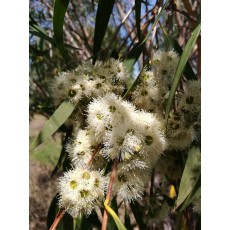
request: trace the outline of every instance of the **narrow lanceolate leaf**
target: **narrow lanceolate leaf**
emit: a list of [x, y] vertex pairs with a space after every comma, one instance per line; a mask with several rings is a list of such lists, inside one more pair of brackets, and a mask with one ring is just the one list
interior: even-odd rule
[[31, 145], [30, 148], [31, 150], [38, 146], [42, 143], [48, 138], [54, 134], [58, 129], [67, 119], [72, 113], [75, 107], [76, 106], [69, 101], [70, 100], [65, 100], [54, 113], [46, 123], [41, 131], [35, 140]]
[[[29, 33], [33, 35], [43, 39], [49, 42], [53, 45], [56, 46], [56, 42], [54, 38], [50, 37], [38, 24], [30, 15], [29, 24]], [[65, 43], [64, 45], [70, 48], [79, 50], [82, 48], [77, 48], [75, 47]]]
[[[181, 56], [183, 52], [183, 50], [178, 43], [176, 39], [174, 39], [174, 37], [167, 33], [167, 32], [162, 26], [160, 22], [159, 23], [160, 26], [165, 38], [165, 42], [168, 43], [169, 46], [173, 48], [174, 48], [175, 51]], [[197, 80], [197, 77], [194, 72], [189, 62], [187, 62], [184, 69], [184, 72], [183, 72], [185, 76], [188, 80]]]
[[168, 116], [171, 108], [175, 93], [182, 75], [182, 73], [190, 55], [192, 51], [195, 44], [197, 38], [200, 32], [201, 26], [201, 24], [199, 23], [192, 33], [192, 34], [187, 43], [182, 54], [176, 70], [172, 86], [170, 92], [166, 107], [166, 113], [165, 117], [166, 123], [167, 125]]
[[34, 17], [30, 16], [29, 23], [29, 33], [31, 33], [31, 34], [44, 39], [51, 43], [52, 44], [56, 43], [55, 42], [55, 40], [47, 35], [47, 34], [37, 23], [33, 18]]
[[115, 0], [99, 0], [98, 7], [96, 15], [95, 29], [94, 34], [93, 57], [94, 55], [93, 62], [95, 63], [96, 60], [101, 47], [104, 36], [107, 28], [110, 16], [112, 12], [113, 7]]
[[136, 44], [131, 50], [127, 56], [124, 61], [124, 64], [128, 70], [129, 71], [131, 71], [135, 63], [138, 59], [143, 50], [145, 43], [151, 33], [153, 29], [157, 24], [159, 22], [160, 18], [162, 15], [166, 6], [168, 5], [169, 1], [170, 0], [167, 0], [163, 6], [161, 10], [158, 15], [157, 15], [153, 24], [151, 28], [145, 37]]
[[131, 92], [135, 89], [138, 84], [140, 76], [141, 76], [141, 73], [139, 73], [139, 74], [135, 80], [132, 84], [128, 89], [122, 98], [123, 99], [127, 99], [127, 98]]
[[201, 158], [200, 151], [198, 147], [192, 147], [194, 148], [190, 149], [188, 155], [184, 170], [182, 176], [179, 188], [178, 197], [175, 204], [176, 208], [180, 206], [185, 200], [193, 189], [199, 179], [200, 174], [200, 170]]
[[123, 224], [121, 222], [119, 218], [112, 208], [105, 203], [104, 204], [105, 208], [107, 211], [112, 217], [116, 224], [118, 229], [121, 230], [127, 230]]
[[72, 132], [72, 128], [73, 127], [67, 129], [67, 130], [63, 144], [62, 151], [61, 149], [61, 154], [60, 154], [58, 162], [51, 174], [51, 178], [61, 167], [62, 165], [63, 167], [63, 164], [66, 158], [67, 154], [66, 149], [65, 147], [68, 141], [71, 136]]
[[138, 202], [136, 201], [134, 201], [130, 203], [130, 206], [131, 208], [136, 221], [139, 227], [139, 229], [145, 229], [146, 226], [145, 225], [142, 218], [143, 214], [144, 213], [140, 212], [140, 207]]
[[86, 217], [84, 214], [82, 218], [80, 222], [79, 220], [80, 228], [77, 229], [80, 230], [91, 230], [96, 228], [97, 229], [101, 229], [101, 224], [98, 218], [96, 213], [94, 212], [93, 212], [88, 216]]
[[[112, 230], [117, 230], [117, 227], [115, 222], [112, 217], [112, 216], [109, 215], [107, 225], [107, 229]], [[110, 207], [116, 212], [114, 213], [118, 213], [118, 208], [116, 199], [116, 195], [112, 200], [110, 204]]]
[[143, 50], [144, 44], [143, 42], [143, 44], [137, 43], [132, 49], [125, 59], [124, 62], [124, 64], [128, 72], [129, 70], [129, 73], [132, 69], [134, 65], [138, 59]]
[[141, 32], [140, 25], [141, 9], [141, 0], [135, 0], [135, 14], [136, 22], [137, 34], [140, 41], [141, 39]]
[[178, 211], [182, 212], [180, 211], [182, 211], [192, 203], [194, 199], [201, 196], [201, 174], [200, 174], [192, 190], [183, 203], [179, 208]]
[[68, 6], [69, 0], [55, 0], [53, 18], [53, 24], [54, 36], [56, 43], [57, 47], [65, 61], [68, 62], [68, 56], [66, 51], [64, 47], [63, 36], [63, 31], [64, 17]]
[[128, 230], [133, 230], [133, 227], [132, 227], [130, 218], [129, 213], [125, 212], [125, 225], [127, 229]]

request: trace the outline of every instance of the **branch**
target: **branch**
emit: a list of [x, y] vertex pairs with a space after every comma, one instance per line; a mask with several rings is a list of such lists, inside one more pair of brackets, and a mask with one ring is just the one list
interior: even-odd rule
[[59, 223], [63, 217], [66, 211], [67, 210], [61, 209], [63, 210], [60, 210], [56, 216], [54, 221], [52, 225], [49, 230], [55, 230]]
[[90, 159], [87, 163], [87, 165], [90, 165], [93, 160], [93, 159], [97, 153], [100, 149], [102, 145], [101, 143], [99, 144], [98, 144], [95, 150], [94, 150], [92, 155]]
[[[105, 206], [109, 205], [110, 201], [111, 201], [112, 193], [112, 188], [115, 178], [116, 171], [118, 163], [119, 163], [118, 160], [119, 159], [115, 159], [112, 170], [109, 183], [108, 190], [106, 197], [106, 199], [104, 203]], [[101, 230], [106, 230], [108, 219], [108, 213], [106, 209], [104, 211], [102, 226]]]

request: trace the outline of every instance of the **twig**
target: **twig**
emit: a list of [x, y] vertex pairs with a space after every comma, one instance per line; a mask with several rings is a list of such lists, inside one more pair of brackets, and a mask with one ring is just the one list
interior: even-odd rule
[[195, 13], [192, 8], [189, 2], [189, 0], [184, 0], [182, 1], [184, 5], [184, 6], [188, 13], [190, 15], [194, 17], [195, 17]]
[[[118, 159], [115, 159], [112, 170], [109, 183], [108, 190], [106, 197], [106, 199], [104, 203], [105, 205], [109, 205], [110, 201], [111, 201], [112, 191], [112, 186], [114, 182], [115, 178], [116, 171], [118, 163]], [[106, 230], [108, 219], [108, 213], [106, 209], [104, 211], [102, 226], [101, 230]]]
[[[118, 33], [120, 29], [126, 20], [132, 12], [134, 9], [134, 8], [133, 6], [125, 16], [118, 27], [117, 27], [116, 31], [113, 36], [113, 37], [110, 42], [108, 46], [109, 49], [112, 45], [112, 44], [117, 36]], [[130, 33], [134, 31], [133, 29]]]
[[55, 230], [59, 223], [63, 217], [66, 211], [67, 210], [61, 209], [63, 210], [60, 210], [58, 214], [57, 214], [53, 223], [49, 230]]
[[94, 150], [92, 155], [90, 159], [87, 163], [86, 165], [92, 164], [90, 163], [94, 160], [93, 159], [97, 153], [100, 149], [102, 145], [101, 143], [99, 144], [98, 144], [95, 150]]

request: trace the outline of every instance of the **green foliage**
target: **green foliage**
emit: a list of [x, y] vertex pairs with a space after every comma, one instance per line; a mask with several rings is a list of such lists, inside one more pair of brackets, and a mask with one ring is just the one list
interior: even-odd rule
[[53, 23], [54, 36], [56, 43], [57, 47], [59, 50], [65, 61], [68, 63], [68, 55], [64, 47], [63, 34], [63, 28], [64, 18], [69, 2], [68, 0], [55, 0], [54, 8]]
[[140, 26], [141, 18], [141, 0], [135, 0], [135, 17], [136, 21], [137, 33], [139, 40], [141, 40], [141, 30]]
[[176, 207], [180, 206], [188, 196], [192, 190], [195, 186], [197, 182], [197, 180], [199, 184], [201, 157], [199, 148], [195, 147], [194, 147], [190, 149], [183, 173], [180, 184], [179, 189], [178, 197], [176, 201]]
[[[167, 33], [167, 32], [162, 26], [160, 22], [159, 23], [160, 25], [164, 35], [165, 39], [165, 43], [169, 43], [168, 44], [169, 47], [173, 47], [175, 51], [177, 51], [178, 54], [182, 55], [183, 51], [179, 44], [178, 43], [176, 39], [174, 39], [174, 37]], [[189, 62], [187, 62], [184, 69], [183, 73], [189, 81], [190, 80], [197, 80], [197, 77], [194, 72]]]
[[[105, 207], [105, 208], [111, 216], [116, 224], [118, 230], [126, 230], [125, 226], [122, 224], [119, 218], [116, 213], [118, 213], [118, 210], [116, 200], [116, 196], [111, 203], [111, 204], [109, 207], [108, 205], [104, 203]], [[108, 224], [108, 228], [112, 230], [112, 229], [116, 229], [113, 222], [109, 218]]]
[[107, 28], [110, 16], [112, 12], [113, 6], [115, 1], [113, 0], [109, 1], [105, 0], [99, 0], [98, 7], [96, 15], [95, 29], [94, 36], [93, 55], [94, 56], [93, 60], [94, 64], [96, 60], [101, 47], [102, 42]]
[[64, 123], [71, 114], [73, 111], [75, 107], [70, 101], [67, 100], [63, 102], [51, 117], [46, 123], [41, 131], [35, 140], [30, 146], [31, 151], [33, 149], [42, 143], [48, 138], [54, 134], [63, 123], [64, 125]]
[[[61, 150], [61, 145], [56, 141], [52, 138], [48, 138], [44, 143], [44, 144], [40, 146], [30, 153], [30, 158], [36, 160], [40, 161], [39, 162], [53, 166], [55, 166], [60, 154]], [[31, 137], [30, 139], [30, 143], [32, 143], [35, 141], [35, 137]]]
[[167, 124], [169, 114], [173, 101], [174, 95], [178, 86], [180, 80], [185, 66], [191, 53], [197, 38], [199, 35], [201, 27], [201, 23], [199, 23], [192, 33], [190, 38], [187, 43], [181, 56], [174, 78], [172, 86], [170, 92], [166, 108], [166, 113], [165, 117], [166, 123]]
[[70, 129], [67, 129], [64, 141], [63, 140], [63, 144], [61, 152], [59, 156], [58, 162], [57, 163], [51, 174], [51, 177], [62, 167], [64, 163], [67, 159], [67, 154], [66, 149], [65, 147], [68, 141], [71, 136], [72, 130], [72, 128], [68, 128]]

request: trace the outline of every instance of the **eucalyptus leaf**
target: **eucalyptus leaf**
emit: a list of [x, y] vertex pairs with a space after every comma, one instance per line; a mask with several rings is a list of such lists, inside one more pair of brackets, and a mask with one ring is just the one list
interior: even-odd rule
[[63, 28], [65, 13], [66, 13], [69, 2], [69, 0], [55, 0], [53, 18], [53, 24], [54, 36], [56, 43], [57, 47], [65, 61], [68, 63], [68, 55], [64, 47], [63, 34]]
[[48, 212], [47, 219], [47, 229], [49, 229], [53, 223], [53, 222], [58, 211], [58, 205], [57, 207], [58, 199], [58, 195], [57, 193], [51, 202]]
[[185, 47], [180, 59], [177, 67], [172, 85], [167, 103], [166, 108], [166, 113], [165, 117], [166, 123], [167, 124], [169, 113], [173, 102], [174, 96], [175, 93], [182, 75], [182, 73], [190, 55], [192, 51], [195, 44], [197, 38], [200, 32], [201, 27], [201, 23], [199, 23], [192, 33]]
[[137, 43], [132, 49], [125, 59], [124, 61], [124, 65], [129, 72], [131, 71], [134, 65], [138, 59], [143, 50], [144, 44], [143, 42], [143, 44]]
[[[116, 224], [113, 219], [112, 216], [109, 215], [107, 224], [107, 228], [110, 230], [117, 230], [117, 228]], [[116, 212], [114, 213], [118, 213], [118, 208], [117, 204], [116, 197], [114, 197], [111, 202], [110, 205], [110, 207]]]
[[121, 222], [119, 218], [112, 208], [108, 205], [105, 203], [104, 204], [105, 208], [107, 211], [112, 217], [117, 226], [118, 230], [127, 230], [126, 228]]
[[135, 80], [125, 93], [123, 97], [122, 98], [122, 99], [126, 99], [128, 96], [135, 88], [138, 84], [140, 76], [141, 76], [141, 73], [139, 73], [139, 74]]
[[94, 35], [93, 54], [94, 58], [93, 59], [94, 64], [96, 60], [101, 47], [104, 36], [107, 28], [110, 16], [111, 15], [115, 0], [99, 0], [98, 5], [98, 10], [97, 8], [95, 27]]
[[200, 196], [201, 196], [201, 175], [199, 175], [199, 177], [197, 179], [196, 183], [193, 188], [189, 195], [188, 196], [185, 200], [181, 205], [178, 210], [179, 211], [181, 212], [182, 211], [192, 203], [194, 199]]
[[31, 34], [40, 38], [42, 38], [46, 40], [52, 44], [54, 45], [55, 44], [55, 40], [47, 35], [47, 34], [40, 31], [36, 31], [36, 30], [30, 28], [29, 33], [31, 33]]
[[140, 41], [141, 39], [141, 32], [140, 25], [141, 9], [141, 0], [135, 0], [135, 14], [136, 22], [137, 34]]
[[139, 227], [139, 229], [145, 229], [146, 226], [145, 225], [142, 218], [142, 213], [140, 212], [140, 208], [138, 202], [136, 201], [134, 201], [130, 203], [130, 206], [135, 218], [137, 223]]
[[65, 147], [72, 133], [72, 129], [74, 128], [71, 127], [67, 129], [67, 130], [63, 144], [63, 145], [59, 159], [57, 164], [51, 174], [51, 177], [60, 169], [64, 162], [66, 158], [67, 154], [66, 149]]
[[[160, 22], [159, 23], [159, 24], [163, 33], [165, 39], [165, 43], [167, 43], [169, 47], [175, 48], [174, 49], [180, 56], [183, 52], [183, 50], [180, 46], [176, 39], [174, 39], [174, 37], [167, 33], [167, 32], [162, 26]], [[197, 77], [194, 72], [189, 62], [187, 61], [183, 72], [185, 76], [188, 80], [197, 80]]]
[[133, 227], [132, 227], [130, 218], [129, 213], [125, 212], [125, 225], [127, 229], [128, 230], [133, 230]]
[[42, 143], [48, 138], [54, 134], [58, 129], [68, 118], [72, 113], [75, 107], [76, 106], [69, 101], [70, 100], [65, 100], [58, 108], [46, 123], [39, 134], [38, 135], [34, 142], [31, 144], [30, 148], [31, 150], [38, 146]]
[[179, 188], [178, 197], [175, 204], [175, 208], [176, 208], [182, 204], [188, 196], [196, 184], [197, 180], [199, 179], [200, 173], [201, 156], [200, 151], [198, 147], [194, 147], [189, 150], [188, 155], [185, 166], [182, 176]]
[[90, 230], [94, 228], [99, 229], [101, 229], [101, 225], [100, 221], [99, 221], [96, 213], [94, 212], [93, 212], [88, 216], [87, 217], [85, 216], [82, 217], [81, 226], [79, 229], [80, 230]]

